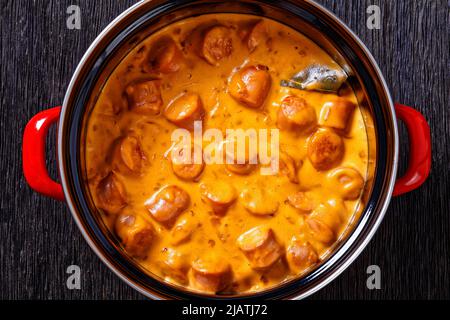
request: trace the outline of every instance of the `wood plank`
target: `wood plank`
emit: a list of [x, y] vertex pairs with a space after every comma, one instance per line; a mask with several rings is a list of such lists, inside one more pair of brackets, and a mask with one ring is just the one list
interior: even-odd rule
[[[1, 4], [0, 34], [1, 72], [0, 153], [2, 157], [0, 174], [2, 185], [0, 225], [0, 299], [143, 299], [141, 295], [130, 288], [104, 266], [84, 241], [65, 205], [38, 195], [30, 190], [23, 179], [21, 165], [21, 138], [26, 121], [39, 111], [61, 103], [73, 71], [88, 46], [107, 24], [135, 1], [78, 1], [82, 12], [82, 30], [67, 30], [66, 25], [66, 9], [73, 2], [50, 0], [22, 1], [4, 0]], [[433, 147], [433, 170], [430, 178], [421, 189], [393, 200], [380, 228], [367, 248], [349, 269], [331, 284], [313, 296], [312, 299], [450, 299], [450, 260], [449, 141], [449, 31], [449, 8], [446, 0], [391, 1], [387, 0], [320, 0], [319, 2], [336, 14], [363, 40], [378, 62], [390, 87], [394, 100], [413, 106], [422, 112], [428, 120], [432, 129]], [[82, 289], [70, 291], [66, 287], [66, 267], [72, 264], [78, 264], [82, 270]], [[382, 289], [371, 291], [366, 288], [366, 267], [372, 264], [380, 265], [382, 275]], [[382, 26], [380, 30], [369, 30], [366, 26], [366, 7], [371, 4], [379, 4], [382, 14]], [[51, 172], [56, 176], [54, 130], [49, 141], [48, 153]], [[401, 125], [401, 171], [406, 167], [407, 135]]]

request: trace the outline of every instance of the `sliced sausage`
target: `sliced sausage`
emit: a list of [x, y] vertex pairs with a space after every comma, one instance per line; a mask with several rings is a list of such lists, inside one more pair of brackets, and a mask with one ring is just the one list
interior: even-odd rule
[[126, 214], [118, 217], [116, 221], [115, 228], [116, 233], [124, 246], [127, 253], [136, 258], [143, 259], [147, 258], [148, 252], [154, 240], [155, 233], [153, 227], [141, 217], [137, 215], [132, 215]]
[[232, 271], [230, 265], [221, 257], [210, 254], [210, 256], [195, 260], [192, 264], [192, 278], [193, 286], [198, 289], [205, 292], [216, 293], [224, 290], [231, 284], [232, 278]]
[[148, 71], [153, 71], [160, 72], [166, 74], [176, 72], [180, 69], [182, 61], [182, 53], [173, 39], [165, 37], [155, 43], [152, 49], [149, 53], [148, 58]]
[[352, 168], [348, 167], [340, 167], [335, 169], [328, 173], [327, 178], [326, 184], [332, 189], [337, 192], [346, 200], [354, 200], [358, 199], [364, 186], [364, 180], [360, 173], [356, 170]]
[[230, 56], [233, 51], [233, 43], [232, 39], [231, 30], [224, 26], [214, 26], [206, 31], [203, 40], [201, 52], [205, 60], [212, 65], [217, 65], [223, 59]]
[[[244, 150], [240, 150], [240, 147], [236, 137], [234, 137], [225, 141], [226, 168], [231, 172], [240, 175], [246, 175], [252, 172], [257, 166], [258, 159], [258, 155], [257, 150], [250, 151], [249, 144], [245, 143]], [[229, 145], [234, 145], [233, 150], [229, 150]], [[246, 153], [243, 155], [239, 154], [239, 152]], [[242, 157], [242, 159], [239, 158]]]
[[250, 173], [254, 170], [256, 166], [253, 164], [248, 163], [240, 164], [235, 163], [231, 164], [226, 164], [226, 168], [231, 172], [240, 175], [246, 175]]
[[304, 213], [309, 213], [317, 207], [316, 203], [312, 196], [308, 193], [299, 191], [295, 193], [288, 196], [288, 203], [297, 209]]
[[250, 52], [252, 52], [259, 46], [267, 41], [268, 37], [268, 33], [267, 26], [264, 22], [263, 19], [252, 26], [247, 39], [247, 45]]
[[342, 99], [342, 100], [327, 102], [323, 105], [320, 114], [319, 121], [319, 125], [339, 129], [346, 129], [351, 115], [356, 107], [354, 103], [350, 101]]
[[298, 184], [299, 182], [297, 174], [297, 168], [298, 166], [294, 159], [288, 154], [285, 152], [281, 151], [279, 155], [279, 169], [280, 173], [288, 178], [290, 182], [295, 183], [293, 184]]
[[[171, 161], [172, 169], [175, 175], [179, 178], [183, 180], [190, 181], [194, 181], [200, 176], [204, 169], [205, 165], [202, 158], [200, 163], [195, 163], [194, 155], [194, 147], [190, 148], [182, 147], [179, 148], [175, 147], [173, 151], [177, 154], [175, 158], [172, 154]], [[187, 151], [192, 153], [189, 162], [187, 157], [186, 160], [184, 156]], [[185, 150], [189, 148], [191, 150]]]
[[175, 175], [179, 178], [183, 180], [190, 181], [194, 181], [200, 176], [203, 171], [204, 167], [204, 163], [198, 164], [177, 164], [172, 162], [172, 168]]
[[333, 242], [337, 237], [339, 229], [342, 224], [342, 213], [346, 210], [341, 202], [333, 200], [329, 200], [326, 204], [321, 204], [310, 214], [306, 220], [307, 225], [312, 236], [317, 240], [327, 245]]
[[178, 126], [190, 130], [194, 130], [194, 121], [202, 121], [205, 114], [205, 111], [203, 107], [203, 104], [198, 94], [188, 92], [183, 94], [175, 99], [165, 108], [164, 112], [164, 116], [171, 122]]
[[219, 215], [223, 215], [234, 201], [236, 200], [237, 196], [236, 189], [230, 184], [226, 182], [220, 180], [213, 183], [205, 184], [205, 183], [200, 186], [201, 193], [203, 198], [212, 208], [215, 213]]
[[250, 186], [243, 189], [240, 195], [241, 200], [244, 207], [251, 213], [255, 215], [273, 215], [278, 210], [279, 206], [279, 202], [275, 200], [267, 193], [265, 189], [258, 187]]
[[155, 115], [159, 114], [161, 109], [163, 105], [160, 88], [160, 84], [159, 80], [150, 80], [129, 85], [125, 90], [128, 100], [129, 109], [140, 113], [145, 114]]
[[239, 236], [237, 243], [240, 249], [245, 255], [249, 261], [252, 268], [258, 270], [265, 269], [273, 265], [282, 255], [282, 248], [276, 240], [272, 229], [262, 226], [258, 226], [251, 229]]
[[314, 218], [310, 218], [306, 220], [310, 232], [315, 239], [325, 244], [330, 244], [336, 239], [336, 235], [332, 229], [327, 225], [320, 220]]
[[170, 234], [171, 236], [171, 243], [174, 245], [178, 245], [187, 242], [191, 237], [197, 225], [189, 218], [191, 217], [185, 217], [180, 219], [173, 227]]
[[176, 218], [184, 211], [189, 207], [190, 201], [190, 196], [186, 191], [179, 187], [174, 185], [170, 185], [162, 189], [158, 192], [153, 195], [145, 204], [146, 207], [149, 211], [155, 220], [167, 226], [171, 226]]
[[180, 284], [186, 285], [188, 282], [187, 272], [188, 272], [190, 266], [185, 255], [174, 249], [170, 248], [165, 248], [162, 253], [162, 261], [160, 265], [163, 276], [171, 280]]
[[237, 163], [239, 162], [237, 158], [235, 157], [232, 163], [227, 162], [225, 166], [226, 166], [227, 170], [235, 174], [242, 175], [247, 175], [251, 173], [257, 166], [257, 164], [250, 160], [248, 153], [246, 153], [246, 156], [244, 160], [244, 163]]
[[105, 178], [100, 181], [96, 189], [97, 193], [97, 206], [102, 209], [111, 214], [116, 214], [122, 210], [127, 204], [127, 197], [125, 188], [121, 181], [117, 177], [113, 172], [110, 172]]
[[241, 69], [234, 74], [231, 79], [228, 86], [228, 90], [230, 94], [234, 99], [248, 107], [253, 108], [258, 108], [262, 106], [267, 96], [268, 96], [271, 85], [271, 77], [268, 71], [268, 67], [260, 65], [248, 66]]
[[316, 123], [316, 113], [313, 107], [308, 104], [305, 99], [295, 96], [289, 96], [284, 98], [278, 111], [277, 118], [277, 126], [282, 130], [288, 130], [305, 131], [312, 128]]
[[310, 243], [306, 241], [302, 241], [294, 236], [286, 251], [286, 257], [289, 266], [291, 270], [298, 274], [301, 273], [315, 264], [320, 260], [317, 253]]
[[142, 150], [141, 145], [137, 137], [131, 135], [127, 135], [116, 142], [113, 153], [113, 164], [114, 168], [123, 173], [129, 173], [138, 174], [142, 171], [143, 163], [145, 159], [145, 155]]
[[342, 158], [344, 151], [344, 144], [341, 137], [332, 131], [327, 129], [317, 131], [310, 137], [308, 142], [307, 149], [308, 157], [313, 166], [318, 170], [327, 170], [331, 168], [339, 162]]

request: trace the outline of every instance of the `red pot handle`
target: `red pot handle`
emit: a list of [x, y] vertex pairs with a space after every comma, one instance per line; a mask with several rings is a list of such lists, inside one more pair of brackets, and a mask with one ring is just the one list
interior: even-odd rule
[[396, 196], [409, 192], [416, 189], [425, 182], [429, 175], [431, 167], [431, 145], [430, 128], [425, 118], [421, 113], [410, 107], [396, 103], [395, 108], [397, 117], [404, 122], [407, 128], [409, 137], [409, 163], [406, 173], [396, 181], [394, 188], [393, 195]]
[[[56, 122], [59, 118], [61, 107], [56, 107], [41, 112], [34, 116], [28, 123], [25, 129], [23, 139], [23, 167], [24, 175], [31, 188], [40, 193], [58, 200], [64, 201], [64, 193], [61, 185], [50, 178], [46, 167], [45, 146], [47, 133], [50, 126]], [[431, 144], [430, 129], [428, 124], [422, 114], [410, 107], [399, 104], [395, 104], [397, 117], [405, 123], [408, 131], [410, 148], [409, 161], [408, 169], [404, 175], [396, 181], [394, 188], [393, 195], [396, 196], [409, 192], [416, 189], [425, 182], [429, 174], [431, 167]]]
[[56, 107], [41, 112], [34, 116], [27, 124], [24, 131], [22, 149], [22, 154], [23, 170], [26, 181], [32, 189], [46, 196], [62, 201], [65, 199], [63, 190], [61, 185], [50, 178], [46, 166], [45, 146], [47, 133], [51, 125], [58, 121], [61, 109], [61, 107]]

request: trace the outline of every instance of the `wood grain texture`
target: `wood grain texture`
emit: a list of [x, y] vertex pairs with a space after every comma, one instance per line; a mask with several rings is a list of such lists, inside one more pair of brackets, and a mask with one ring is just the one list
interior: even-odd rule
[[[143, 299], [144, 297], [127, 286], [100, 261], [84, 241], [65, 205], [37, 195], [28, 188], [22, 175], [21, 164], [21, 138], [26, 121], [39, 111], [61, 103], [73, 71], [90, 43], [107, 24], [135, 1], [17, 0], [0, 0], [1, 102], [1, 125], [0, 148], [1, 159], [0, 272], [0, 299]], [[391, 90], [394, 100], [413, 106], [424, 114], [431, 126], [433, 143], [433, 164], [431, 176], [421, 189], [393, 200], [382, 224], [372, 241], [360, 256], [341, 276], [310, 299], [450, 299], [450, 263], [449, 138], [449, 28], [450, 24], [449, 3], [444, 0], [397, 1], [383, 0], [319, 0], [319, 2], [336, 14], [363, 40], [378, 62]], [[82, 270], [82, 289], [70, 291], [66, 287], [66, 267], [72, 264], [78, 264]], [[380, 265], [382, 273], [382, 289], [370, 291], [366, 287], [366, 267], [372, 264]], [[383, 23], [380, 30], [369, 30], [366, 26], [366, 7], [372, 4], [380, 5]], [[66, 29], [67, 7], [72, 4], [80, 5], [82, 13], [82, 31]], [[49, 167], [56, 176], [54, 130], [48, 142]], [[401, 125], [401, 170], [407, 166], [407, 135]]]

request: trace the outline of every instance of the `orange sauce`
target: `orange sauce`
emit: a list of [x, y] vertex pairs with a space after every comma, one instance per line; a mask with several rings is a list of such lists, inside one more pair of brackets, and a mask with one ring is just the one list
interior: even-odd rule
[[[131, 51], [112, 73], [101, 93], [88, 123], [86, 143], [86, 166], [90, 191], [106, 224], [123, 241], [125, 250], [150, 273], [167, 281], [201, 292], [239, 293], [260, 291], [306, 273], [319, 263], [349, 224], [360, 202], [360, 195], [366, 180], [368, 145], [365, 125], [352, 90], [345, 87], [338, 94], [304, 90], [280, 86], [280, 81], [313, 64], [340, 67], [320, 47], [299, 32], [274, 21], [246, 15], [218, 14], [196, 17], [174, 23], [150, 36]], [[291, 165], [277, 175], [261, 175], [259, 170], [237, 175], [222, 164], [205, 165], [194, 179], [182, 179], [174, 173], [169, 153], [172, 146], [171, 133], [179, 127], [164, 116], [164, 109], [184, 92], [195, 93], [201, 98], [203, 129], [216, 128], [223, 132], [228, 128], [257, 129], [278, 128], [278, 113], [285, 98], [291, 95], [302, 99], [316, 112], [312, 127], [305, 130], [280, 129], [280, 150], [288, 156]], [[234, 75], [247, 66], [266, 65], [272, 83], [261, 107], [249, 107], [230, 94], [230, 83]], [[160, 113], [140, 112], [130, 107], [130, 100], [126, 89], [130, 84], [158, 78], [161, 98]], [[149, 211], [149, 199], [166, 186], [177, 186], [187, 193], [190, 202], [181, 206], [169, 223]], [[335, 133], [342, 141], [342, 155], [324, 169], [313, 165], [311, 152], [323, 152], [320, 141], [316, 151], [311, 142], [315, 133], [322, 130]], [[201, 52], [202, 38], [210, 27], [217, 24], [226, 28], [232, 44], [231, 52], [211, 63]], [[148, 59], [163, 37], [172, 39], [179, 50], [176, 63], [162, 66], [158, 72]], [[324, 104], [341, 100], [356, 106], [347, 118], [336, 111], [330, 112], [337, 119], [326, 119]], [[220, 197], [232, 199], [223, 207], [215, 208], [205, 195], [213, 187]], [[261, 21], [266, 28], [250, 45], [248, 39], [252, 26]], [[240, 237], [256, 226], [263, 233]], [[149, 231], [136, 240], [132, 235], [143, 228]], [[203, 259], [220, 260], [223, 265], [203, 263]], [[337, 122], [345, 124], [345, 130], [329, 126]], [[268, 208], [274, 208], [270, 214], [254, 213]], [[251, 243], [259, 237], [268, 243]], [[115, 180], [104, 180], [112, 172]], [[120, 139], [133, 137], [125, 143]], [[119, 180], [120, 188], [113, 186]]]

